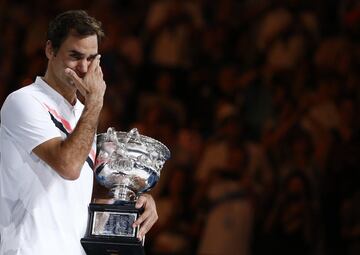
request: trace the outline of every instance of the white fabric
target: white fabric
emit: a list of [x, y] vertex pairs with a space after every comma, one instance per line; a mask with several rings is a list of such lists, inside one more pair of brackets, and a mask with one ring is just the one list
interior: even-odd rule
[[[44, 82], [42, 78], [38, 77], [33, 84], [16, 91], [8, 96], [1, 110], [0, 147], [0, 232], [1, 238], [0, 255], [35, 255], [62, 254], [73, 255], [85, 254], [79, 240], [84, 236], [87, 224], [88, 208], [91, 199], [93, 176], [92, 170], [86, 161], [83, 167], [79, 178], [74, 181], [65, 180], [50, 167], [36, 156], [32, 151], [36, 146], [50, 139], [57, 137], [65, 138], [66, 134], [57, 127], [51, 119], [50, 114], [71, 133], [82, 113], [83, 105], [78, 101], [73, 107], [64, 98]], [[94, 162], [95, 150], [95, 140], [90, 157]]]

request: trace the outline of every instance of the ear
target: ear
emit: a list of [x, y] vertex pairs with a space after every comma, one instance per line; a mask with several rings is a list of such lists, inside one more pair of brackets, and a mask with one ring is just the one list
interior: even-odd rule
[[47, 57], [49, 60], [53, 58], [55, 56], [55, 52], [52, 46], [52, 44], [50, 40], [49, 39], [46, 43], [45, 49], [45, 53]]

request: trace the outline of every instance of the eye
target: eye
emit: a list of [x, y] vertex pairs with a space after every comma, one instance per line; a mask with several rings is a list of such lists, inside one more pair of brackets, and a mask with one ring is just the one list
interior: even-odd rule
[[81, 60], [82, 58], [82, 56], [76, 54], [73, 54], [69, 56], [74, 60]]
[[93, 61], [95, 59], [96, 55], [94, 56], [90, 56], [86, 59], [90, 62]]

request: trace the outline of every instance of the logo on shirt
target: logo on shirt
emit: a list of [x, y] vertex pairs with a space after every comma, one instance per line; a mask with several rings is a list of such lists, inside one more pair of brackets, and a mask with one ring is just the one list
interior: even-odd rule
[[[68, 137], [69, 135], [73, 130], [73, 129], [68, 121], [59, 115], [55, 110], [50, 108], [48, 105], [44, 104], [48, 110], [50, 117], [55, 126], [61, 131]], [[92, 170], [94, 166], [94, 164], [96, 154], [93, 148], [92, 148], [89, 155], [86, 160], [86, 161]]]

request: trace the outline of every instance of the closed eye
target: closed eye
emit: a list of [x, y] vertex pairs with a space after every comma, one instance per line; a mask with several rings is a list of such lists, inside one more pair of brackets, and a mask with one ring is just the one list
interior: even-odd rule
[[70, 57], [76, 60], [80, 60], [84, 58], [84, 54], [82, 54], [78, 52], [72, 52], [70, 55]]
[[95, 57], [99, 54], [93, 54], [95, 55], [91, 55], [86, 59], [89, 61], [91, 61], [95, 59]]
[[79, 60], [83, 59], [83, 57], [78, 55], [70, 55], [71, 58], [75, 60]]
[[[81, 60], [85, 58], [86, 57], [85, 54], [83, 54], [77, 51], [72, 50], [71, 52], [70, 50], [70, 55], [69, 55], [72, 59], [77, 60]], [[95, 53], [97, 54], [93, 54], [87, 57], [86, 60], [90, 62], [95, 59], [95, 57], [99, 54]]]

